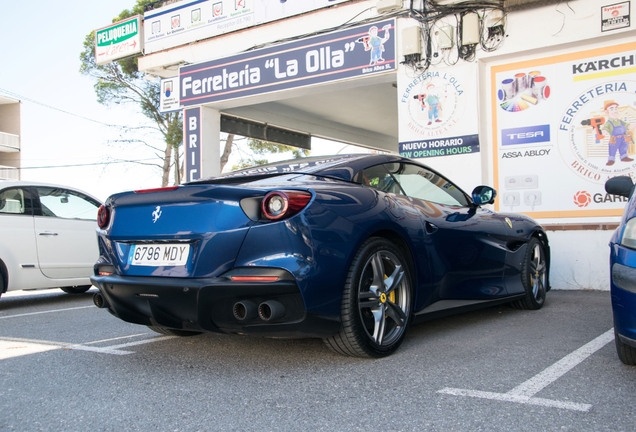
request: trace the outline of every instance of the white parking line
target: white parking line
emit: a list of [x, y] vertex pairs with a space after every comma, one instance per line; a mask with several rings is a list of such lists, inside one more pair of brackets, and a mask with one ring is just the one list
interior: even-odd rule
[[586, 412], [591, 408], [591, 404], [584, 404], [551, 400], [533, 397], [537, 393], [552, 383], [614, 339], [614, 329], [612, 328], [592, 341], [568, 355], [525, 382], [506, 393], [499, 393], [451, 388], [445, 388], [438, 391], [438, 393], [504, 401], [573, 410]]
[[88, 342], [84, 343], [83, 345], [89, 345], [108, 342], [116, 340], [127, 339], [129, 339], [135, 337], [143, 336], [148, 334], [150, 333], [143, 333], [139, 334], [124, 336], [112, 338], [104, 339], [96, 341]]
[[[133, 351], [120, 350], [123, 348], [156, 342], [176, 338], [176, 336], [160, 336], [123, 344], [101, 347], [89, 346], [89, 345], [105, 341], [96, 341], [83, 344], [73, 344], [60, 342], [17, 338], [0, 337], [0, 360], [25, 355], [54, 350], [61, 349], [87, 351], [104, 354], [119, 355], [124, 355], [133, 354]], [[118, 338], [108, 339], [106, 341], [142, 336], [142, 334]]]
[[133, 351], [128, 351], [120, 350], [120, 348], [123, 348], [151, 343], [175, 338], [178, 336], [161, 336], [159, 337], [154, 337], [140, 341], [132, 342], [125, 344], [116, 345], [105, 347], [92, 347], [85, 344], [80, 344], [70, 345], [64, 348], [75, 350], [79, 350], [95, 352], [105, 354], [120, 355], [124, 355], [133, 354]]
[[44, 344], [24, 341], [0, 339], [0, 360], [32, 354], [53, 350], [59, 349], [59, 347], [48, 344]]
[[71, 308], [59, 309], [44, 311], [28, 313], [11, 315], [5, 316], [0, 316], [0, 319], [6, 319], [20, 317], [35, 315], [50, 313], [60, 312], [74, 310], [89, 308], [95, 308], [95, 306], [91, 305], [92, 306], [75, 307]]

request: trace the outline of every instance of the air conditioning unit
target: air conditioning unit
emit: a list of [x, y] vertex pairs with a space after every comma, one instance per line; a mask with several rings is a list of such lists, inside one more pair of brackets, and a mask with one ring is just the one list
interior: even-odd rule
[[403, 5], [403, 0], [376, 0], [376, 8], [378, 13], [383, 13], [397, 10], [402, 9]]

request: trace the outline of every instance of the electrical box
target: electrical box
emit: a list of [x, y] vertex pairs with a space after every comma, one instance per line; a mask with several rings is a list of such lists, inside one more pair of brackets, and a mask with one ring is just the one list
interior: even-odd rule
[[376, 0], [376, 8], [378, 13], [388, 12], [397, 10], [402, 9], [403, 5], [402, 0]]
[[454, 43], [454, 39], [453, 35], [454, 33], [454, 27], [451, 25], [442, 25], [436, 33], [438, 46], [441, 49], [449, 49], [453, 47]]
[[402, 51], [402, 55], [421, 54], [421, 30], [419, 26], [411, 26], [403, 29], [401, 37]]
[[486, 23], [488, 28], [505, 25], [504, 24], [504, 14], [502, 10], [495, 9], [495, 10], [490, 11], [487, 15]]
[[471, 12], [463, 15], [462, 20], [462, 45], [470, 45], [479, 43], [480, 39], [479, 20], [479, 16], [475, 13]]

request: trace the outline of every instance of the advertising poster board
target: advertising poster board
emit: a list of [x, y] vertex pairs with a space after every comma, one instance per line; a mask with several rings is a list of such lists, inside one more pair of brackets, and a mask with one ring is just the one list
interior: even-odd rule
[[[469, 192], [475, 186], [481, 182], [480, 154], [480, 146], [478, 134], [477, 89], [477, 63], [463, 63], [447, 68], [432, 68], [421, 74], [415, 74], [411, 68], [401, 67], [398, 74], [399, 153], [403, 156], [417, 159], [448, 176]], [[467, 166], [475, 168], [468, 171]]]
[[508, 211], [522, 212], [536, 218], [573, 218], [619, 216], [624, 209], [626, 198], [605, 194], [604, 183], [610, 177], [621, 175], [636, 176], [636, 147], [634, 143], [636, 124], [636, 43], [624, 44], [495, 66], [491, 70], [493, 134], [493, 161], [495, 185], [499, 192], [496, 208]]

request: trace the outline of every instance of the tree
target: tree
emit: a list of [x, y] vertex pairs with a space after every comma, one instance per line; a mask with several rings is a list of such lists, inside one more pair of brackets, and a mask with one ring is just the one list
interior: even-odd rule
[[[94, 87], [98, 102], [107, 106], [126, 104], [136, 105], [144, 116], [151, 120], [150, 128], [160, 133], [163, 138], [165, 145], [165, 149], [158, 149], [147, 143], [145, 144], [158, 152], [157, 156], [162, 160], [161, 168], [162, 172], [162, 186], [167, 186], [174, 158], [174, 181], [177, 185], [181, 180], [179, 150], [183, 140], [183, 121], [181, 112], [159, 113], [160, 84], [158, 80], [145, 80], [145, 74], [138, 69], [137, 57], [131, 57], [103, 65], [95, 64], [95, 34], [94, 30], [84, 40], [84, 49], [80, 56], [81, 63], [80, 72], [85, 75], [92, 77], [95, 81]], [[131, 10], [124, 10], [111, 21], [116, 22], [137, 15], [142, 15], [146, 6], [157, 1], [151, 0], [139, 0]], [[130, 140], [134, 142], [139, 140]]]
[[[127, 104], [136, 105], [144, 116], [151, 120], [152, 124], [151, 128], [160, 133], [164, 140], [165, 148], [161, 149], [136, 139], [121, 140], [129, 143], [140, 142], [152, 149], [162, 162], [160, 167], [162, 171], [161, 187], [169, 185], [171, 168], [174, 168], [174, 184], [179, 184], [184, 175], [179, 150], [183, 143], [183, 121], [182, 112], [159, 113], [160, 83], [158, 79], [147, 79], [146, 74], [138, 69], [138, 56], [128, 57], [108, 64], [98, 65], [95, 61], [95, 34], [93, 30], [84, 40], [84, 49], [80, 56], [81, 63], [80, 72], [95, 79], [94, 87], [98, 102], [107, 106]], [[246, 167], [266, 163], [266, 158], [257, 159], [255, 155], [263, 156], [268, 153], [283, 153], [290, 152], [296, 158], [308, 155], [309, 151], [283, 145], [251, 139], [247, 139], [247, 145], [251, 152], [251, 155], [240, 149], [234, 135], [228, 133], [221, 156], [221, 171], [228, 162], [233, 148], [237, 148], [240, 155], [239, 163], [232, 168]], [[111, 21], [114, 23], [136, 15], [143, 15], [145, 8], [157, 5], [157, 0], [138, 0], [132, 10], [124, 10]]]
[[259, 140], [257, 139], [247, 138], [246, 146], [247, 146], [250, 152], [247, 152], [239, 147], [239, 160], [232, 166], [232, 170], [246, 168], [251, 166], [260, 165], [268, 163], [268, 159], [262, 156], [273, 154], [278, 154], [291, 153], [291, 158], [295, 159], [305, 157], [310, 154], [310, 150]]

